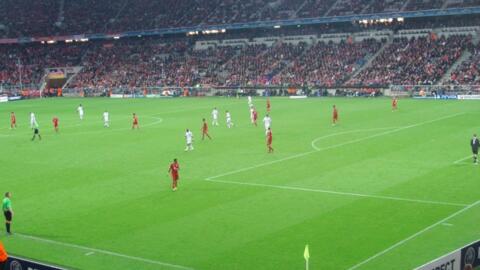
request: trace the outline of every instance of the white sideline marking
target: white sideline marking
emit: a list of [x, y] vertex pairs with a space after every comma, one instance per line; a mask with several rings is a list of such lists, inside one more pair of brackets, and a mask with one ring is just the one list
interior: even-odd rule
[[95, 252], [108, 255], [122, 258], [136, 261], [159, 265], [166, 266], [172, 268], [188, 270], [193, 270], [193, 268], [188, 267], [180, 265], [172, 264], [164, 262], [147, 259], [119, 253], [111, 251], [100, 249], [87, 247], [74, 244], [66, 243], [48, 239], [38, 237], [24, 234], [15, 233], [14, 236], [20, 236], [20, 237], [37, 241], [66, 247], [79, 249], [91, 252]]
[[455, 164], [459, 164], [468, 159], [473, 159], [473, 155], [470, 155], [466, 157], [458, 160], [452, 163]]
[[252, 183], [231, 181], [213, 180], [205, 180], [205, 181], [221, 183], [242, 185], [264, 187], [280, 189], [301, 191], [323, 193], [344, 196], [349, 196], [369, 198], [383, 199], [387, 200], [402, 201], [418, 203], [431, 204], [439, 205], [458, 206], [462, 207], [469, 206], [466, 204], [454, 203], [437, 201], [423, 200], [405, 198], [388, 196], [377, 195], [363, 194], [359, 193], [343, 192], [329, 190], [305, 188], [301, 187], [289, 186], [276, 185], [264, 184]]
[[178, 265], [172, 264], [164, 262], [138, 257], [100, 249], [87, 247], [74, 244], [51, 240], [33, 236], [16, 233], [15, 232], [14, 236], [18, 236], [23, 238], [32, 240], [61, 246], [78, 249], [86, 251], [99, 253], [103, 254], [122, 258], [147, 263], [164, 266], [177, 269], [190, 270], [194, 269], [189, 267]]
[[466, 113], [458, 113], [452, 115], [446, 116], [431, 120], [422, 122], [415, 124], [407, 126], [396, 128], [395, 129], [365, 137], [353, 140], [338, 144], [323, 148], [319, 148], [314, 150], [298, 154], [284, 158], [244, 168], [236, 170], [214, 176], [208, 177], [207, 176], [206, 180], [210, 180], [218, 178], [229, 175], [235, 174], [246, 171], [258, 168], [288, 160], [297, 158], [301, 157], [326, 150], [332, 149], [355, 143], [378, 137], [401, 131], [403, 130], [412, 128], [439, 121], [455, 117]]
[[87, 252], [85, 255], [85, 256], [89, 256], [94, 254], [94, 252]]
[[476, 202], [465, 207], [456, 212], [441, 220], [429, 226], [410, 236], [398, 242], [384, 250], [357, 264], [348, 269], [348, 270], [352, 270], [356, 269], [369, 262], [385, 254], [399, 246], [415, 238], [420, 235], [445, 222], [472, 208], [473, 207], [477, 206], [480, 202], [480, 201], [476, 201]]
[[449, 226], [449, 227], [454, 225], [450, 223], [442, 223], [443, 226]]

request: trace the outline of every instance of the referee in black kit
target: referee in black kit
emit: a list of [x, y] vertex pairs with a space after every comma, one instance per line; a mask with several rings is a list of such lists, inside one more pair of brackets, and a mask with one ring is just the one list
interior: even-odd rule
[[479, 138], [478, 140], [476, 133], [475, 135], [474, 133], [472, 140], [471, 138], [470, 144], [472, 149], [473, 157], [474, 164], [478, 165], [478, 152], [480, 144]]
[[32, 130], [34, 130], [34, 132], [33, 136], [31, 140], [34, 141], [34, 140], [38, 135], [39, 140], [41, 140], [41, 137], [38, 127], [36, 127]]

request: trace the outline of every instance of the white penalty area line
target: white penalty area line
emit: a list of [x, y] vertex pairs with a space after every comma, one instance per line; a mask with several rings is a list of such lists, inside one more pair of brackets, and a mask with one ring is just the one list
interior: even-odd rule
[[323, 148], [315, 148], [316, 151], [320, 151], [325, 150], [336, 148], [347, 145], [363, 141], [382, 136], [387, 135], [401, 131], [408, 129], [417, 127], [447, 119], [455, 117], [461, 115], [465, 114], [463, 113], [459, 113], [455, 114], [439, 118], [410, 125], [397, 128], [365, 137], [349, 141], [339, 144]]
[[340, 135], [342, 135], [354, 133], [358, 133], [374, 131], [381, 130], [390, 130], [399, 128], [401, 127], [386, 127], [382, 128], [378, 128], [364, 129], [359, 129], [347, 131], [342, 132], [334, 133], [316, 138], [311, 143], [312, 148], [318, 151], [322, 150], [316, 146], [316, 143], [321, 140], [332, 137]]
[[438, 201], [424, 200], [405, 198], [389, 196], [375, 195], [356, 193], [348, 192], [332, 191], [334, 190], [317, 189], [300, 187], [290, 186], [277, 185], [263, 184], [243, 182], [230, 181], [214, 180], [210, 179], [205, 181], [221, 183], [230, 184], [261, 187], [280, 189], [287, 190], [292, 190], [310, 192], [322, 193], [343, 196], [358, 197], [398, 201], [417, 203], [429, 204], [442, 205], [462, 207], [469, 206], [466, 204], [454, 203]]
[[[376, 128], [379, 129], [389, 129], [389, 130], [369, 136], [322, 148], [315, 148], [315, 150], [310, 151], [294, 155], [284, 158], [267, 162], [217, 175], [205, 178], [204, 181], [214, 182], [228, 184], [251, 186], [274, 188], [278, 189], [314, 192], [338, 195], [380, 199], [411, 202], [429, 204], [465, 207], [466, 204], [446, 202], [413, 199], [389, 196], [343, 192], [319, 189], [313, 189], [300, 187], [277, 185], [261, 184], [257, 183], [243, 182], [230, 181], [214, 180], [222, 177], [239, 173], [281, 162], [306, 156], [315, 153], [348, 145], [373, 138], [420, 126], [439, 121], [451, 118], [464, 114], [465, 113], [458, 113], [452, 115], [446, 116], [431, 120], [422, 122], [415, 124], [402, 127], [384, 128]], [[362, 130], [366, 132], [371, 130]], [[314, 146], [313, 141], [311, 146]]]
[[451, 118], [464, 114], [465, 113], [458, 113], [452, 115], [446, 116], [431, 120], [422, 122], [415, 124], [397, 128], [365, 137], [348, 141], [343, 143], [338, 144], [323, 148], [315, 148], [315, 150], [310, 151], [294, 155], [284, 158], [267, 162], [252, 166], [248, 167], [209, 177], [204, 180], [210, 180], [247, 171], [258, 168], [281, 162], [302, 157], [315, 153], [331, 149], [333, 149], [363, 141], [382, 136], [387, 135], [408, 129], [432, 123]]
[[90, 253], [91, 256], [94, 253], [98, 253], [108, 255], [125, 259], [163, 266], [176, 269], [189, 270], [193, 270], [193, 268], [188, 267], [154, 260], [128, 255], [101, 249], [87, 247], [79, 245], [57, 241], [28, 235], [16, 233], [14, 235], [25, 239], [29, 239], [35, 241], [40, 242], [66, 247], [82, 250], [88, 252], [86, 255]]
[[394, 249], [413, 239], [437, 226], [442, 224], [459, 215], [476, 206], [480, 203], [480, 201], [476, 201], [475, 203], [468, 205], [465, 207], [456, 212], [437, 222], [429, 226], [410, 236], [398, 242], [384, 250], [351, 267], [347, 270], [352, 270], [357, 269], [362, 266], [389, 252]]

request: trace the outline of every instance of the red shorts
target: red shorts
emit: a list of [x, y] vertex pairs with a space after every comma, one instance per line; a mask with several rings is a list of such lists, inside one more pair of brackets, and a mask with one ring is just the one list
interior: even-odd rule
[[138, 125], [138, 123], [139, 122], [135, 121], [134, 120], [133, 125]]
[[267, 141], [267, 145], [271, 145], [272, 143], [272, 139], [268, 139]]
[[171, 176], [173, 181], [177, 181], [179, 178], [178, 174], [172, 174]]

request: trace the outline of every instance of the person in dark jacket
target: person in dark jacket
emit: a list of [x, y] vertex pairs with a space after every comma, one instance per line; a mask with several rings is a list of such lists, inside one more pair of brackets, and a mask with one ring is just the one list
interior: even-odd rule
[[478, 165], [478, 152], [480, 144], [479, 138], [478, 140], [476, 133], [475, 135], [474, 133], [473, 137], [470, 142], [471, 147], [473, 155], [473, 159], [474, 163]]

